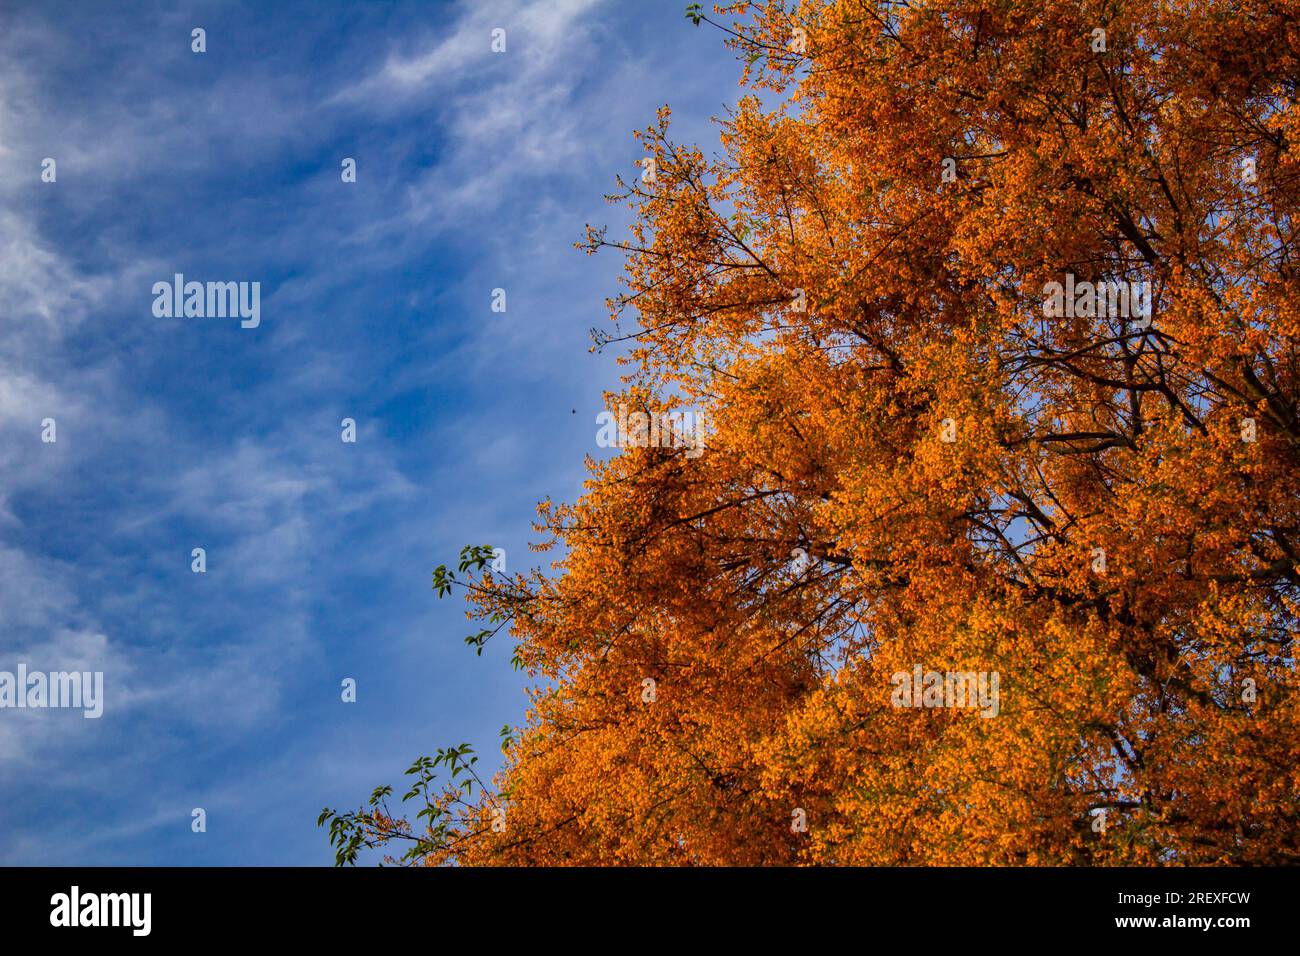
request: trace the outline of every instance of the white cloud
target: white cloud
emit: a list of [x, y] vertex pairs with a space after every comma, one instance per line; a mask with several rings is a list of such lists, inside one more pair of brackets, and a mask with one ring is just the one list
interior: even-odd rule
[[[428, 571], [471, 540], [507, 546], [512, 570], [530, 560], [523, 545], [536, 498], [577, 487], [592, 411], [568, 412], [576, 381], [597, 398], [608, 360], [586, 361], [584, 329], [599, 323], [617, 259], [587, 260], [571, 248], [587, 215], [603, 216], [601, 196], [637, 157], [630, 131], [651, 121], [656, 104], [698, 84], [700, 73], [649, 65], [655, 54], [620, 34], [628, 7], [605, 0], [464, 1], [432, 33], [366, 25], [343, 35], [317, 24], [240, 71], [150, 46], [162, 35], [185, 38], [184, 13], [104, 15], [91, 82], [62, 100], [48, 92], [88, 34], [32, 15], [5, 42], [18, 53], [0, 62], [0, 534], [0, 654], [104, 660], [110, 707], [103, 721], [43, 721], [35, 737], [0, 713], [0, 777], [15, 789], [37, 780], [67, 802], [87, 791], [102, 794], [113, 819], [33, 819], [14, 829], [5, 861], [42, 862], [45, 847], [72, 861], [92, 843], [106, 862], [153, 827], [187, 826], [189, 788], [206, 788], [209, 804], [256, 810], [277, 848], [320, 839], [308, 819], [279, 806], [264, 814], [264, 780], [299, 792], [377, 783], [381, 747], [403, 755], [459, 723], [500, 725], [484, 696], [516, 675], [465, 676], [460, 607], [432, 600]], [[150, 322], [147, 290], [182, 258], [262, 268], [284, 281], [263, 286], [264, 327], [255, 335]], [[348, 722], [304, 728], [285, 704], [336, 695], [335, 671], [363, 663], [372, 674]], [[40, 192], [38, 159], [50, 151], [60, 158], [60, 193]], [[39, 445], [39, 421], [53, 405], [60, 422], [58, 449]], [[342, 186], [337, 162], [343, 148], [359, 156], [359, 184]], [[355, 414], [363, 429], [357, 446], [338, 441], [339, 417]], [[510, 313], [488, 313], [487, 291], [508, 285]], [[209, 575], [189, 574], [190, 547], [208, 546]], [[369, 53], [372, 69], [346, 84], [341, 71]], [[261, 12], [236, 4], [225, 8], [233, 24], [258, 19]], [[506, 28], [508, 53], [490, 53], [491, 29]], [[660, 61], [690, 62], [669, 39]], [[92, 79], [111, 67], [113, 87], [97, 88]]]
[[[517, 89], [541, 78], [552, 78], [557, 68], [563, 67], [576, 77], [576, 63], [572, 58], [577, 42], [588, 35], [588, 18], [605, 0], [462, 0], [449, 36], [427, 39], [416, 52], [390, 51], [381, 67], [335, 94], [329, 103], [361, 105], [370, 110], [399, 110], [413, 105], [427, 106], [429, 94], [478, 85], [486, 75], [506, 76], [504, 85]], [[494, 29], [506, 32], [506, 50], [500, 54], [491, 51]]]
[[[328, 99], [329, 105], [383, 115], [435, 108], [440, 115], [440, 136], [445, 137], [445, 151], [437, 163], [405, 188], [404, 206], [388, 225], [392, 232], [465, 223], [466, 214], [483, 215], [508, 203], [520, 188], [522, 177], [562, 174], [582, 145], [581, 127], [600, 127], [599, 92], [589, 92], [579, 102], [578, 90], [589, 77], [587, 70], [607, 52], [597, 40], [596, 10], [605, 0], [534, 0], [530, 2], [462, 3], [449, 36], [428, 39], [416, 52], [390, 52], [381, 66]], [[492, 29], [506, 29], [507, 52], [491, 52]]]
[[[0, 711], [0, 768], [11, 775], [21, 763], [36, 764], [68, 746], [83, 746], [98, 738], [99, 724], [106, 714], [121, 714], [131, 707], [133, 668], [128, 659], [100, 631], [53, 627], [47, 639], [5, 648], [0, 657], [0, 669], [14, 674], [21, 663], [29, 673], [74, 672], [103, 674], [103, 711], [99, 718], [87, 719], [81, 710], [73, 708], [6, 708]], [[58, 608], [50, 617], [56, 617], [64, 609]], [[23, 616], [30, 617], [32, 609], [26, 608]], [[5, 565], [12, 567], [11, 559]]]

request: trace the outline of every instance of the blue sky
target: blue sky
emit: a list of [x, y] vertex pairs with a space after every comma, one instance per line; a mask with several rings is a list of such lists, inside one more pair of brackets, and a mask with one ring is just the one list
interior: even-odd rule
[[[351, 807], [435, 746], [471, 741], [494, 767], [500, 725], [519, 722], [526, 702], [505, 641], [476, 658], [465, 645], [464, 603], [434, 598], [430, 572], [471, 542], [503, 546], [512, 572], [538, 560], [526, 549], [537, 500], [576, 498], [604, 390], [617, 382], [613, 355], [589, 355], [587, 329], [601, 325], [622, 262], [574, 250], [586, 222], [621, 227], [626, 215], [602, 199], [640, 158], [631, 134], [670, 103], [677, 139], [716, 147], [715, 117], [736, 99], [738, 67], [715, 29], [691, 27], [678, 0], [467, 0], [455, 2], [46, 3], [6, 2], [0, 17], [0, 670], [103, 670], [106, 704], [99, 721], [72, 711], [0, 710], [0, 864], [327, 864], [333, 856], [314, 819], [322, 806]], [[236, 318], [154, 318], [151, 286], [180, 272], [193, 280], [261, 282], [261, 326], [243, 330]], [[357, 679], [358, 703], [340, 702], [342, 678]], [[207, 549], [207, 573], [191, 573], [191, 548]], [[342, 158], [357, 159], [357, 183], [340, 182]], [[41, 443], [41, 419], [57, 420], [57, 443]], [[207, 53], [190, 52], [192, 28], [206, 29]], [[191, 833], [192, 808], [207, 810], [207, 833]], [[357, 443], [340, 441], [342, 418], [357, 420]], [[57, 160], [57, 182], [40, 181], [43, 158]], [[506, 29], [506, 53], [490, 52], [493, 28]], [[489, 308], [496, 287], [507, 290], [507, 312]]]

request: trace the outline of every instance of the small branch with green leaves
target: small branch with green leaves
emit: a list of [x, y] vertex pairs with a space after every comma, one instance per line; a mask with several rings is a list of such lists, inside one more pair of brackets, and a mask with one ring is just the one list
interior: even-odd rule
[[[432, 586], [440, 599], [451, 594], [456, 587], [463, 588], [469, 597], [480, 598], [481, 613], [470, 616], [494, 625], [464, 637], [464, 643], [475, 648], [476, 656], [481, 656], [485, 644], [519, 615], [527, 613], [527, 606], [535, 596], [522, 585], [514, 586], [493, 580], [490, 575], [491, 567], [496, 558], [496, 549], [489, 545], [470, 545], [462, 548], [456, 570], [452, 571], [447, 565], [441, 565], [434, 569]], [[517, 670], [522, 668], [523, 663], [516, 650], [511, 659], [512, 667]], [[457, 578], [458, 573], [463, 576], [483, 574], [482, 583]]]
[[[465, 832], [465, 824], [477, 806], [470, 801], [476, 785], [481, 797], [495, 803], [495, 799], [474, 768], [478, 759], [469, 743], [438, 749], [434, 757], [421, 756], [404, 773], [415, 778], [401, 802], [419, 801], [424, 805], [415, 813], [416, 826], [424, 820], [424, 832], [417, 832], [407, 819], [394, 816], [387, 803], [394, 789], [387, 785], [375, 788], [365, 806], [343, 814], [326, 806], [316, 821], [318, 826], [329, 825], [329, 842], [335, 849], [335, 866], [355, 865], [361, 849], [381, 849], [397, 839], [411, 844], [399, 858], [385, 858], [403, 866], [419, 865], [431, 856], [445, 854], [459, 842], [474, 834]], [[449, 770], [448, 778], [439, 791], [436, 785], [439, 766]]]

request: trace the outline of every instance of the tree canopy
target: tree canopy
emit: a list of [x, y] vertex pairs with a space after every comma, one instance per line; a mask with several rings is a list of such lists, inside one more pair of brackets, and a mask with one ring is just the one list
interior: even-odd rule
[[[484, 548], [468, 548], [457, 571], [439, 569], [444, 592], [464, 590], [484, 628], [470, 642], [515, 641], [514, 661], [536, 680], [524, 726], [504, 729], [506, 766], [492, 781], [477, 778], [470, 748], [456, 747], [413, 765], [415, 816], [390, 809], [386, 787], [355, 813], [324, 812], [342, 863], [366, 846], [405, 847], [404, 861], [425, 864], [1244, 864], [1300, 861], [1296, 640], [1300, 547], [1300, 284], [1292, 257], [1299, 178], [1300, 3], [1290, 0], [927, 0], [775, 0], [688, 10], [683, 29], [712, 29], [737, 52], [744, 94], [720, 124], [718, 155], [672, 141], [667, 107], [639, 137], [646, 159], [615, 196], [635, 213], [627, 237], [592, 228], [582, 246], [626, 255], [625, 283], [599, 345], [623, 349], [627, 375], [606, 401], [654, 419], [698, 412], [687, 440], [653, 441], [635, 427], [611, 457], [594, 460], [580, 500], [539, 505], [539, 550], [553, 552], [551, 568], [511, 577], [491, 572]], [[961, 706], [929, 674], [975, 676], [996, 707]]]

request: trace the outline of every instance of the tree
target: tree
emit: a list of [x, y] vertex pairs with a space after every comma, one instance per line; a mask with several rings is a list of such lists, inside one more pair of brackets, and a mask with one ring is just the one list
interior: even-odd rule
[[[1296, 640], [1300, 527], [1296, 229], [1300, 2], [1256, 0], [932, 0], [928, 2], [776, 1], [686, 13], [723, 31], [743, 62], [744, 97], [721, 125], [721, 157], [671, 142], [667, 108], [640, 137], [655, 173], [619, 185], [636, 218], [626, 241], [590, 229], [585, 248], [622, 250], [628, 288], [611, 302], [615, 328], [599, 344], [628, 343], [624, 385], [606, 397], [626, 447], [598, 462], [577, 504], [540, 506], [541, 549], [559, 548], [552, 573], [468, 579], [473, 616], [510, 629], [518, 663], [537, 679], [530, 710], [491, 789], [438, 807], [432, 838], [418, 826], [416, 862], [476, 864], [1066, 864], [1271, 863], [1300, 861]], [[393, 837], [364, 812], [340, 816], [342, 833], [378, 845]], [[704, 428], [646, 428], [687, 409], [701, 413]]]

